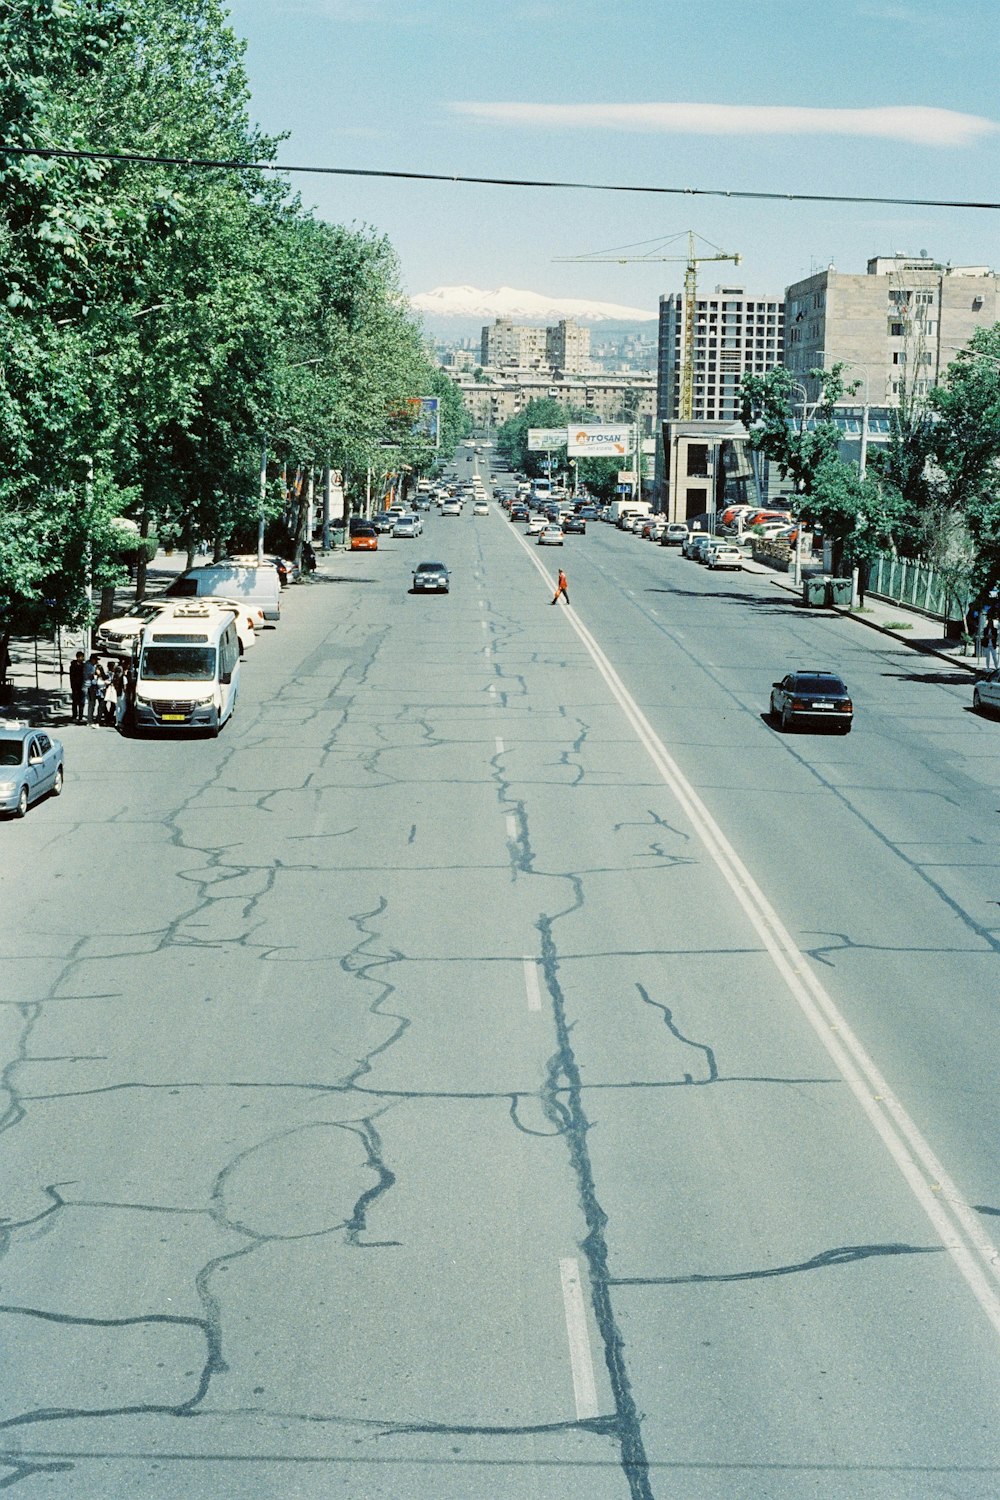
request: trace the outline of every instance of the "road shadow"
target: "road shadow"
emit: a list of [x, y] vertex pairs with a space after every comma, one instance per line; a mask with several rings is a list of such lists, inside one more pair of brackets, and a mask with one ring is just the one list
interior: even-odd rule
[[967, 685], [981, 679], [965, 671], [958, 670], [954, 671], [902, 672], [889, 671], [881, 673], [883, 677], [897, 680], [929, 685], [946, 685], [950, 686]]
[[72, 724], [70, 692], [67, 684], [65, 688], [38, 688], [22, 686], [16, 680], [9, 701], [0, 704], [0, 720], [28, 723], [32, 725], [53, 727]]
[[[714, 591], [649, 586], [644, 592], [688, 599], [722, 600], [766, 614], [785, 616], [789, 614], [802, 612], [805, 608], [799, 601], [791, 598], [784, 600], [767, 595], [744, 594], [729, 590]], [[807, 613], [812, 616], [830, 619], [838, 617], [834, 611], [821, 608], [808, 608]]]

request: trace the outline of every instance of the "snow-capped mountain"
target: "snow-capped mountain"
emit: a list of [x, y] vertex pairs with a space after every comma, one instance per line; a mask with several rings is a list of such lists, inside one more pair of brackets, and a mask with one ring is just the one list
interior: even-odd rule
[[658, 315], [657, 309], [639, 309], [611, 303], [572, 298], [560, 298], [507, 287], [485, 290], [469, 286], [439, 287], [411, 298], [411, 305], [429, 318], [473, 318], [489, 320], [501, 318], [540, 323], [568, 319], [594, 323], [607, 321], [626, 322], [655, 321]]

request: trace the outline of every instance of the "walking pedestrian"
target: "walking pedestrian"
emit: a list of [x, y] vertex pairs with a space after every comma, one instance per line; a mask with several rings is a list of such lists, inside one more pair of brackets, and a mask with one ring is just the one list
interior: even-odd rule
[[568, 593], [568, 587], [566, 575], [561, 567], [558, 572], [557, 585], [551, 604], [556, 605], [561, 595], [569, 606], [570, 601]]
[[92, 725], [99, 720], [100, 700], [103, 696], [103, 688], [106, 680], [104, 671], [101, 665], [99, 656], [95, 651], [84, 665], [84, 677], [87, 706], [87, 725]]
[[308, 579], [313, 574], [316, 568], [316, 554], [311, 542], [307, 540], [303, 545], [302, 554], [302, 566], [304, 574]]
[[985, 666], [987, 670], [997, 670], [1000, 665], [1000, 623], [995, 613], [991, 612], [987, 618], [983, 627], [982, 646]]
[[84, 721], [85, 695], [85, 672], [86, 666], [84, 653], [81, 649], [75, 655], [69, 666], [69, 679], [71, 695], [71, 720], [73, 724], [83, 725]]

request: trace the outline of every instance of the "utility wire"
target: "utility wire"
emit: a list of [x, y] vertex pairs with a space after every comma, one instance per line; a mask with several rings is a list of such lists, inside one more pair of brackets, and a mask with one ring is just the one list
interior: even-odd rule
[[945, 200], [873, 195], [769, 192], [749, 190], [508, 178], [408, 171], [285, 164], [262, 161], [244, 161], [122, 152], [27, 147], [0, 144], [0, 156], [15, 156], [162, 165], [192, 168], [371, 178], [511, 187], [719, 198], [780, 202], [857, 204], [998, 211], [1000, 205], [998, 201]]

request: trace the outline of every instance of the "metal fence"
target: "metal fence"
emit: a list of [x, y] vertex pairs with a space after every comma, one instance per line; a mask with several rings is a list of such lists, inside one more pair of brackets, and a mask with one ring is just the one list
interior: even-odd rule
[[956, 601], [954, 586], [950, 586], [934, 566], [898, 556], [883, 554], [871, 565], [868, 592], [942, 619], [961, 617], [965, 612], [967, 601], [963, 590], [959, 590]]

